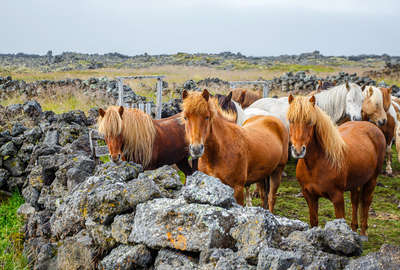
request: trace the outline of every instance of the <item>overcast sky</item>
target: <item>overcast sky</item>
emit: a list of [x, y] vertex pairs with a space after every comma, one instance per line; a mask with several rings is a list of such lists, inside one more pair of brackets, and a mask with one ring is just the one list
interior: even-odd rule
[[97, 53], [118, 52], [129, 55], [141, 54], [145, 52], [152, 54], [167, 54], [179, 52], [205, 52], [216, 53], [224, 51], [240, 52], [246, 55], [261, 56], [302, 53], [317, 50], [326, 55], [381, 54], [400, 55], [400, 0], [394, 0], [204, 0], [19, 0], [2, 0], [0, 6], [0, 53], [15, 53], [19, 52], [43, 54], [50, 50], [57, 54], [66, 51]]

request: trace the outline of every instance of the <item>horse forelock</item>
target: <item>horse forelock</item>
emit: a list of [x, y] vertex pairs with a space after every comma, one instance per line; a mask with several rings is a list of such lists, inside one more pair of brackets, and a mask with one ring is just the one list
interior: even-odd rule
[[[381, 107], [383, 107], [383, 94], [380, 89], [374, 86], [367, 86], [364, 91], [363, 93], [365, 97], [366, 98], [370, 99], [373, 104], [377, 104]], [[372, 95], [370, 95], [368, 94], [370, 90], [369, 89], [371, 88], [373, 90]]]
[[317, 106], [313, 106], [311, 102], [309, 102], [309, 97], [296, 97], [289, 106], [287, 117], [290, 122], [299, 123], [311, 124], [315, 126], [316, 132], [320, 143], [324, 150], [326, 155], [332, 166], [341, 169], [345, 162], [345, 153], [346, 145], [336, 126], [325, 112]]
[[118, 112], [119, 107], [117, 106], [112, 106], [108, 107], [105, 113], [104, 117], [99, 116], [97, 120], [98, 128], [99, 133], [106, 137], [116, 137], [120, 135], [122, 131], [122, 120]]
[[[209, 111], [210, 112], [212, 117], [214, 112], [214, 106], [212, 106], [212, 102], [208, 102], [208, 101], [204, 99], [201, 92], [189, 92], [188, 96], [184, 99], [181, 106], [183, 113], [183, 114], [192, 115], [199, 115], [204, 116], [208, 115]], [[217, 100], [213, 98], [209, 99], [215, 100]]]
[[146, 168], [151, 161], [153, 149], [154, 140], [156, 135], [156, 129], [153, 122], [151, 116], [137, 109], [125, 109], [123, 116], [123, 128], [122, 132], [124, 143], [124, 154], [128, 159], [141, 164]]

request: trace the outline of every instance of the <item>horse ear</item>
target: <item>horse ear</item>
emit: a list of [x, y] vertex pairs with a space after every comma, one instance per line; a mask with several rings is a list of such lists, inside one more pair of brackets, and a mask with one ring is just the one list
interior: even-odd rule
[[245, 99], [246, 91], [247, 90], [242, 90], [242, 91], [239, 97], [238, 101], [242, 106], [243, 104]]
[[184, 90], [182, 94], [182, 98], [183, 100], [187, 98], [188, 96], [188, 91], [186, 90]]
[[124, 111], [124, 107], [122, 106], [121, 105], [118, 111], [121, 118], [122, 118], [123, 113]]
[[350, 91], [350, 87], [348, 81], [346, 81], [346, 87], [348, 91]]
[[288, 98], [289, 105], [290, 104], [293, 102], [294, 98], [292, 94], [290, 94]]
[[316, 102], [315, 97], [314, 95], [308, 100], [313, 104], [311, 105], [315, 106], [315, 100]]
[[367, 85], [365, 84], [361, 86], [362, 91], [364, 91], [364, 89], [365, 89]]
[[368, 96], [372, 96], [373, 94], [373, 88], [371, 87], [369, 87], [368, 92]]
[[104, 117], [105, 113], [105, 111], [101, 108], [100, 107], [99, 112], [100, 116], [103, 117]]
[[210, 93], [209, 93], [207, 89], [204, 89], [202, 93], [203, 98], [207, 101], [209, 100]]
[[230, 92], [226, 98], [227, 101], [231, 101], [232, 97], [232, 91], [230, 91]]

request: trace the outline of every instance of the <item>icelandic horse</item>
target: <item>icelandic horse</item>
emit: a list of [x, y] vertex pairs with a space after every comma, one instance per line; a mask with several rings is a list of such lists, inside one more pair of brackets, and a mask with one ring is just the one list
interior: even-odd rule
[[288, 144], [289, 138], [287, 129], [279, 119], [269, 116], [258, 116], [248, 119], [241, 127], [225, 118], [221, 109], [215, 100], [210, 98], [210, 93], [206, 89], [202, 93], [196, 92], [188, 92], [184, 90], [182, 97], [183, 119], [185, 123], [186, 133], [189, 143], [189, 151], [192, 157], [198, 159], [198, 166], [199, 170], [209, 175], [219, 178], [225, 184], [231, 186], [234, 190], [234, 197], [239, 204], [243, 205], [244, 201], [243, 188], [256, 182], [261, 189], [260, 196], [264, 209], [267, 205], [266, 190], [269, 185], [268, 204], [269, 211], [273, 212], [277, 190], [280, 184], [282, 171], [288, 160]]
[[366, 236], [368, 213], [378, 175], [381, 171], [385, 154], [386, 142], [382, 131], [374, 124], [364, 121], [353, 121], [347, 122], [337, 127], [326, 113], [316, 105], [315, 97], [294, 97], [290, 95], [288, 100], [290, 105], [287, 114], [290, 125], [290, 139], [292, 144], [291, 151], [293, 157], [299, 159], [296, 168], [296, 176], [300, 184], [302, 192], [308, 204], [311, 227], [318, 226], [318, 201], [321, 196], [327, 198], [333, 203], [336, 218], [345, 218], [345, 210], [343, 192], [351, 191], [352, 215], [351, 227], [354, 232], [358, 230], [358, 207], [361, 203], [361, 235]]
[[180, 121], [181, 115], [177, 114], [168, 118], [156, 120], [152, 119], [151, 116], [138, 109], [125, 108], [121, 106], [109, 106], [106, 111], [99, 109], [98, 128], [99, 133], [103, 134], [113, 162], [119, 162], [120, 159], [131, 161], [141, 164], [146, 169], [155, 169], [164, 165], [169, 165], [176, 164], [179, 169], [183, 171], [185, 175], [189, 175], [193, 173], [196, 165], [190, 166], [188, 159], [189, 158], [188, 145], [185, 139], [185, 128], [182, 122]]

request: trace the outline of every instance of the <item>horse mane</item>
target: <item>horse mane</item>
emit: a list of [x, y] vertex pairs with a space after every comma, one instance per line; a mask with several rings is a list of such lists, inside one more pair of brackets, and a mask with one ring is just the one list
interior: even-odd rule
[[156, 135], [156, 129], [153, 122], [151, 116], [137, 109], [125, 109], [122, 116], [123, 120], [123, 125], [122, 134], [124, 142], [124, 149], [123, 149], [125, 157], [129, 160], [131, 160], [141, 164], [146, 168], [149, 164], [151, 160], [152, 156], [154, 140]]
[[206, 115], [211, 110], [211, 121], [217, 115], [221, 116], [224, 119], [231, 122], [236, 122], [236, 114], [231, 111], [224, 111], [220, 106], [217, 98], [212, 97], [211, 96], [207, 102], [203, 97], [201, 92], [190, 92], [187, 98], [184, 99], [182, 103], [182, 111], [186, 112], [190, 114], [195, 114]]
[[[383, 95], [382, 91], [378, 88], [374, 86], [367, 86], [365, 90], [364, 89], [363, 94], [365, 98], [369, 98], [373, 103], [377, 103], [380, 107], [384, 107], [383, 104]], [[373, 90], [372, 95], [369, 95], [370, 88], [371, 89]]]
[[98, 129], [99, 133], [106, 137], [110, 136], [115, 137], [120, 135], [122, 130], [122, 120], [118, 112], [119, 107], [117, 106], [109, 106], [106, 111], [104, 117], [99, 116], [97, 120]]
[[343, 85], [336, 86], [330, 89], [321, 92], [315, 95], [316, 100], [316, 104], [331, 116], [335, 123], [339, 120], [345, 115], [346, 110], [346, 98], [348, 91], [345, 84], [341, 84]]
[[291, 103], [287, 113], [287, 117], [290, 122], [310, 123], [316, 127], [317, 138], [321, 144], [329, 161], [332, 165], [334, 167], [341, 169], [345, 162], [345, 155], [346, 145], [336, 126], [325, 112], [317, 106], [315, 106], [309, 101], [309, 97], [296, 97]]

